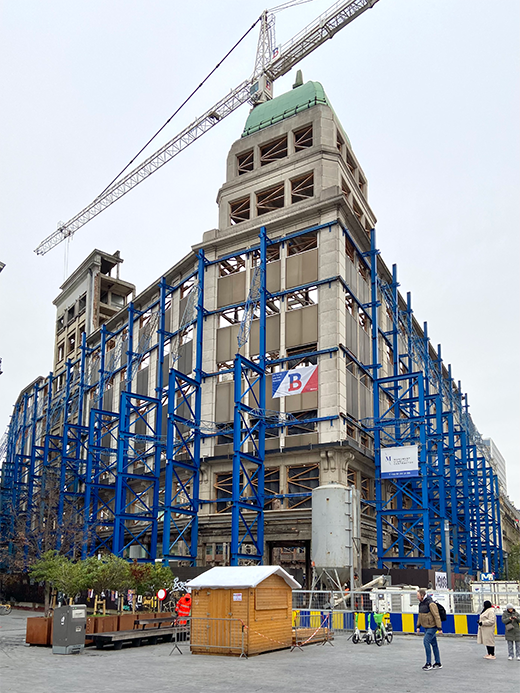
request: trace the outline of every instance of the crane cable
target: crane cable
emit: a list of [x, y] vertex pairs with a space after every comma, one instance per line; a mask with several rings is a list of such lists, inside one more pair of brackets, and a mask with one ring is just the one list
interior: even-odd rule
[[106, 187], [98, 196], [96, 199], [99, 199], [121, 176], [129, 167], [181, 110], [207, 81], [222, 64], [255, 27], [261, 21], [262, 17], [260, 16], [226, 54], [216, 65], [203, 80], [165, 122], [159, 129], [147, 142], [119, 173]]

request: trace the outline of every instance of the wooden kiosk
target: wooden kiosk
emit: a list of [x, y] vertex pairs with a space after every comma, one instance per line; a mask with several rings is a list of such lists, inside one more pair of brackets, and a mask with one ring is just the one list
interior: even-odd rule
[[192, 594], [191, 651], [195, 654], [243, 655], [249, 656], [292, 646], [292, 590], [301, 588], [299, 584], [280, 566], [240, 566], [236, 567], [215, 567], [186, 583]]

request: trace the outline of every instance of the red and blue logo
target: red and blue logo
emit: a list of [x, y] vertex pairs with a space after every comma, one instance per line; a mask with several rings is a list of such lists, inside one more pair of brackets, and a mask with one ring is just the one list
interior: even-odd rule
[[316, 391], [318, 390], [318, 365], [298, 368], [287, 371], [281, 371], [272, 375], [272, 398], [276, 398]]

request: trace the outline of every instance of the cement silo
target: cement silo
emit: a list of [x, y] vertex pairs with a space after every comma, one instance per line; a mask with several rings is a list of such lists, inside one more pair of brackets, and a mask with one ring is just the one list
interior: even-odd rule
[[338, 483], [330, 483], [315, 488], [312, 493], [312, 556], [315, 583], [320, 581], [335, 589], [340, 589], [343, 584], [351, 581], [355, 569], [358, 570], [358, 561], [360, 533], [360, 517], [359, 492], [354, 488]]

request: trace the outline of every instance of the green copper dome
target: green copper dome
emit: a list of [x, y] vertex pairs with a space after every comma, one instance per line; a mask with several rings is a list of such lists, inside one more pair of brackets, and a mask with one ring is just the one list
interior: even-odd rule
[[310, 81], [288, 92], [254, 107], [246, 122], [242, 136], [245, 137], [284, 120], [318, 104], [325, 104], [332, 108], [322, 86], [319, 82]]

